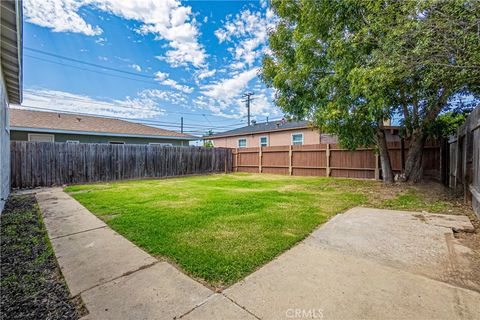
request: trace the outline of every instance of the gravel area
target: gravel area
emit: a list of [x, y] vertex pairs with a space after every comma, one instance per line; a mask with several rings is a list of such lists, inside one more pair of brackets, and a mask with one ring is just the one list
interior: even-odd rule
[[69, 292], [58, 266], [50, 243], [34, 196], [30, 195], [10, 196], [3, 213], [0, 217], [0, 227], [1, 231], [0, 244], [1, 262], [0, 295], [1, 299], [0, 314], [0, 319], [78, 319], [82, 314], [81, 304], [78, 300], [70, 298]]

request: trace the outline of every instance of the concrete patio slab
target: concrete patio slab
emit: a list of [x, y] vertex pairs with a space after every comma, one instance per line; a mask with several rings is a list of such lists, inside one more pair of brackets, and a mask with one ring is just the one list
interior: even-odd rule
[[259, 319], [243, 309], [224, 296], [220, 294], [215, 294], [210, 296], [206, 302], [189, 313], [182, 317], [182, 319], [201, 320], [222, 320], [227, 319], [250, 320]]
[[461, 215], [449, 215], [441, 214], [421, 213], [425, 218], [426, 223], [438, 226], [449, 228], [456, 232], [474, 232], [474, 228], [470, 220], [467, 216]]
[[480, 293], [452, 286], [444, 283], [379, 264], [375, 262], [347, 255], [335, 250], [323, 248], [316, 245], [301, 243], [240, 282], [225, 290], [224, 294], [246, 309], [263, 319], [321, 318], [326, 319], [476, 319], [480, 313]]
[[213, 292], [180, 272], [166, 262], [159, 262], [153, 266], [120, 278], [82, 293], [81, 296], [90, 313], [88, 319], [118, 320], [123, 319], [172, 319], [186, 313], [207, 299]]
[[[375, 261], [379, 263], [453, 284], [460, 284], [465, 282], [463, 278], [470, 266], [460, 257], [471, 254], [471, 250], [461, 244], [454, 238], [452, 228], [465, 226], [465, 221], [448, 216], [425, 214], [412, 212], [364, 208], [353, 208], [342, 214], [337, 215], [326, 224], [312, 233], [310, 237], [304, 241], [309, 244], [334, 249], [346, 254]], [[437, 222], [431, 224], [428, 220]], [[438, 226], [443, 224], [448, 226]]]
[[64, 237], [53, 239], [52, 242], [59, 264], [66, 279], [72, 295], [74, 296], [85, 290], [104, 283], [126, 274], [157, 262], [157, 260], [138, 248], [120, 235], [108, 228], [101, 228]]
[[104, 227], [107, 225], [91, 213], [79, 203], [66, 194], [59, 188], [53, 188], [40, 191], [36, 193], [36, 197], [43, 215], [44, 221], [49, 233], [51, 239], [98, 228]]
[[[73, 296], [80, 294], [89, 313], [84, 319], [276, 319], [309, 318], [338, 319], [342, 318], [433, 319], [475, 319], [480, 313], [480, 289], [475, 292], [477, 283], [466, 277], [471, 250], [454, 239], [452, 228], [469, 229], [468, 222], [463, 218], [429, 214], [362, 208], [355, 208], [333, 218], [301, 243], [220, 294], [216, 294], [167, 263], [158, 261], [109, 228], [81, 205], [59, 188], [38, 191], [37, 198], [61, 269]], [[475, 290], [464, 289], [470, 286]]]

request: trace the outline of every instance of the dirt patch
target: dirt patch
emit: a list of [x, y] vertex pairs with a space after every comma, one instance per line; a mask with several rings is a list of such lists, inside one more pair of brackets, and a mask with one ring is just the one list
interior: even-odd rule
[[1, 232], [1, 278], [0, 282], [1, 310], [2, 319], [78, 319], [86, 313], [80, 299], [71, 299], [69, 291], [62, 276], [46, 233], [34, 196], [30, 195], [10, 197], [1, 216], [0, 224]]
[[480, 222], [478, 219], [471, 217], [471, 221], [474, 226], [475, 231], [470, 233], [461, 232], [457, 233], [453, 233], [456, 239], [461, 245], [468, 247], [471, 251], [464, 254], [461, 258], [467, 259], [469, 261], [469, 265], [468, 272], [464, 276], [465, 280], [471, 284], [470, 287], [476, 288], [476, 290], [480, 292], [480, 226]]

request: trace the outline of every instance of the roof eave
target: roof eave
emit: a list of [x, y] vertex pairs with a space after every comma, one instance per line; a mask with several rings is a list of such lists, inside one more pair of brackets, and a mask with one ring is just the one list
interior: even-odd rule
[[255, 134], [268, 133], [286, 131], [288, 131], [300, 129], [310, 128], [315, 129], [312, 127], [307, 125], [305, 126], [294, 127], [288, 128], [284, 128], [271, 130], [267, 130], [250, 132], [239, 133], [231, 134], [219, 134], [217, 135], [203, 136], [204, 141], [205, 140], [219, 138], [223, 138], [239, 136], [243, 136]]
[[6, 89], [9, 103], [19, 104], [22, 102], [23, 92], [22, 88], [23, 76], [22, 68], [23, 64], [22, 59], [23, 54], [22, 49], [23, 36], [22, 27], [22, 1], [1, 1], [0, 5], [2, 10], [1, 18], [2, 22], [1, 27], [2, 31], [1, 40], [2, 44], [0, 54], [2, 58], [2, 71], [4, 75]]
[[71, 130], [53, 129], [45, 128], [27, 127], [11, 126], [10, 129], [12, 131], [35, 132], [55, 133], [70, 134], [84, 135], [105, 136], [124, 137], [141, 138], [158, 139], [179, 140], [183, 140], [192, 141], [200, 139], [194, 136], [190, 136], [182, 137], [178, 136], [156, 135], [147, 135], [137, 134], [119, 133], [103, 132], [87, 131]]

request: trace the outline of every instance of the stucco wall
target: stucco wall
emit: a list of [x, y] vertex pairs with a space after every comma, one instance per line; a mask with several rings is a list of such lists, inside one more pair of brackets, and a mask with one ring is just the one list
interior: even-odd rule
[[[213, 138], [209, 139], [214, 143], [214, 147], [238, 148], [238, 139], [247, 139], [247, 147], [260, 147], [260, 137], [267, 136], [268, 138], [268, 146], [280, 146], [291, 145], [292, 138], [292, 134], [299, 133], [303, 133], [304, 137], [303, 145], [316, 144], [337, 144], [338, 140], [336, 136], [327, 134], [320, 134], [319, 130], [308, 128], [301, 129], [296, 129], [281, 131], [266, 133], [258, 133], [239, 136]], [[398, 134], [386, 131], [387, 141], [400, 141]]]
[[[188, 146], [189, 144], [188, 140], [160, 139], [139, 138], [127, 137], [105, 136], [83, 135], [61, 134], [55, 133], [54, 138], [55, 142], [65, 142], [68, 140], [76, 140], [82, 143], [109, 143], [109, 141], [122, 141], [128, 144], [137, 144], [160, 143], [169, 143], [173, 145], [182, 146]], [[43, 132], [31, 132], [19, 131], [11, 130], [11, 141], [28, 141], [28, 133], [35, 133], [46, 134]]]
[[320, 134], [318, 130], [307, 128], [302, 129], [296, 129], [276, 132], [262, 133], [251, 134], [242, 136], [238, 136], [222, 138], [215, 138], [211, 139], [213, 142], [215, 147], [219, 147], [236, 148], [238, 145], [238, 140], [243, 138], [247, 139], [247, 147], [259, 147], [260, 137], [264, 136], [268, 137], [268, 146], [282, 146], [291, 144], [292, 134], [303, 133], [304, 139], [303, 144], [335, 143], [336, 143], [336, 138], [328, 135]]
[[3, 209], [5, 202], [9, 194], [10, 188], [10, 139], [8, 123], [8, 102], [5, 87], [2, 69], [0, 67], [0, 75], [1, 79], [0, 88], [0, 102], [1, 106], [0, 119], [0, 214]]

